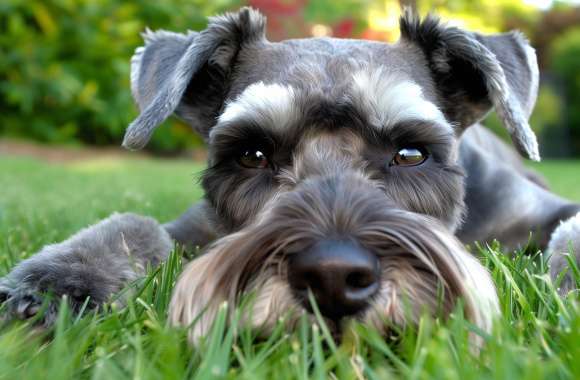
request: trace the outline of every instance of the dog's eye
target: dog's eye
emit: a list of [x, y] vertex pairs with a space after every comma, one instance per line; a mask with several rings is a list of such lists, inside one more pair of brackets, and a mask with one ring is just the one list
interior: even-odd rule
[[389, 165], [392, 166], [396, 165], [399, 166], [414, 166], [422, 164], [427, 158], [427, 153], [423, 149], [417, 148], [403, 148], [398, 151]]
[[247, 168], [261, 169], [269, 167], [269, 162], [266, 156], [262, 151], [251, 149], [246, 151], [239, 157], [238, 162], [243, 166]]

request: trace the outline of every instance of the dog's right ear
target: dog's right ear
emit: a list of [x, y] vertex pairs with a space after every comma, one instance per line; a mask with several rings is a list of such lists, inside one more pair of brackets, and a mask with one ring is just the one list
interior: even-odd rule
[[525, 157], [535, 160], [540, 159], [536, 137], [529, 125], [528, 119], [535, 103], [538, 87], [538, 69], [535, 53], [523, 36], [517, 33], [506, 33], [487, 36], [469, 32], [440, 22], [438, 18], [431, 15], [422, 20], [408, 8], [400, 21], [402, 41], [416, 45], [423, 51], [442, 102], [443, 110], [448, 120], [454, 123], [458, 135], [462, 133], [465, 129], [483, 119], [493, 107], [510, 135], [515, 148]]
[[155, 128], [174, 112], [205, 138], [216, 120], [217, 114], [222, 106], [228, 89], [230, 73], [238, 53], [244, 44], [265, 42], [265, 18], [258, 12], [250, 8], [242, 8], [239, 12], [211, 18], [206, 29], [200, 32], [192, 32], [181, 34], [163, 31], [144, 33], [145, 46], [138, 48], [131, 60], [131, 85], [132, 93], [141, 111], [140, 115], [128, 126], [122, 146], [131, 149], [140, 149], [147, 144]]

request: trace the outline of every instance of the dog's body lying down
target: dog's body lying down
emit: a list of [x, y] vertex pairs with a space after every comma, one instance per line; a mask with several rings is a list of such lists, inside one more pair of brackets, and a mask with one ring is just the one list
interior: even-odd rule
[[[494, 107], [521, 155], [538, 161], [538, 145], [527, 121], [535, 102], [539, 76], [533, 50], [519, 33], [484, 36], [445, 26], [430, 16], [423, 21], [408, 13], [401, 20], [402, 39], [394, 45], [359, 40], [309, 39], [269, 43], [264, 36], [265, 18], [251, 9], [244, 10], [212, 19], [206, 30], [185, 35], [163, 32], [145, 34], [146, 44], [132, 57], [132, 92], [143, 113], [128, 129], [123, 145], [131, 149], [144, 146], [156, 126], [175, 111], [206, 139], [209, 147], [209, 166], [203, 177], [204, 199], [176, 220], [162, 226], [150, 218], [129, 214], [115, 215], [20, 263], [0, 284], [0, 291], [11, 315], [22, 318], [37, 314], [44, 292], [69, 296], [74, 308], [90, 297], [90, 306], [98, 306], [127, 283], [166, 258], [175, 240], [185, 245], [205, 247], [205, 253], [188, 265], [174, 290], [170, 317], [173, 323], [187, 325], [203, 314], [192, 328], [192, 338], [205, 334], [223, 300], [235, 303], [242, 294], [252, 292], [256, 299], [242, 321], [266, 332], [283, 316], [289, 325], [310, 308], [310, 290], [327, 322], [339, 331], [343, 319], [354, 318], [382, 329], [389, 324], [414, 323], [422, 312], [450, 311], [462, 297], [468, 318], [485, 330], [498, 312], [497, 294], [488, 274], [453, 235], [465, 243], [498, 239], [511, 249], [527, 243], [531, 231], [540, 246], [550, 250], [553, 279], [565, 268], [569, 242], [580, 252], [580, 222], [580, 206], [551, 194], [541, 178], [525, 168], [516, 152], [477, 123]], [[560, 286], [563, 293], [576, 287], [568, 274]], [[46, 323], [53, 321], [56, 310], [52, 303], [43, 316]]]

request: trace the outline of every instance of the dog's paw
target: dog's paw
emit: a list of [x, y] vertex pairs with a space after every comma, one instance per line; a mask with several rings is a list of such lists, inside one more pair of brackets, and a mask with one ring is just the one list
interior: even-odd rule
[[81, 308], [92, 309], [105, 302], [135, 275], [126, 258], [122, 260], [104, 253], [104, 248], [98, 244], [84, 244], [72, 241], [67, 241], [63, 243], [45, 246], [39, 253], [21, 262], [5, 277], [0, 280], [0, 303], [4, 304], [3, 313], [4, 319], [33, 319], [43, 325], [51, 325], [56, 318], [58, 308], [64, 296], [72, 312], [78, 312]]
[[32, 319], [36, 317], [38, 322], [44, 325], [50, 325], [55, 321], [59, 304], [55, 298], [42, 293], [26, 284], [11, 286], [4, 278], [0, 282], [0, 304], [4, 305], [4, 314], [2, 319], [18, 319], [23, 320]]
[[77, 263], [56, 260], [48, 261], [34, 258], [22, 262], [5, 278], [0, 279], [0, 302], [3, 306], [2, 319], [7, 320], [19, 319], [24, 320], [32, 320], [36, 323], [46, 326], [52, 325], [56, 319], [59, 306], [65, 296], [68, 305], [75, 314], [83, 308], [91, 310], [106, 300], [106, 296], [112, 291], [111, 285], [104, 282], [99, 284], [98, 274], [93, 273], [89, 274]]
[[562, 222], [553, 232], [548, 246], [547, 252], [550, 256], [550, 274], [552, 279], [555, 283], [562, 277], [558, 287], [560, 295], [565, 295], [571, 291], [579, 288], [579, 283], [577, 282], [574, 270], [570, 265], [570, 261], [576, 264], [576, 268], [580, 268], [580, 212], [573, 217]]
[[37, 254], [19, 263], [7, 276], [0, 280], [0, 303], [5, 304], [6, 315], [11, 318], [26, 319], [39, 314], [37, 319], [48, 325], [54, 321], [63, 296], [67, 297], [67, 302], [73, 312], [83, 309], [93, 309], [110, 300], [112, 296], [138, 277], [145, 274], [147, 266], [155, 266], [165, 259], [173, 247], [171, 240], [167, 232], [153, 219], [128, 213], [116, 214], [94, 225], [84, 229], [63, 242], [46, 246]]

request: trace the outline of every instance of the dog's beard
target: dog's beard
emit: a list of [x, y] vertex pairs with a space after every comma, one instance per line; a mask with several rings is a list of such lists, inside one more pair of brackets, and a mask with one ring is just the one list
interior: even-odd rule
[[363, 312], [352, 317], [385, 333], [393, 325], [417, 324], [422, 314], [449, 315], [461, 298], [466, 317], [483, 331], [490, 331], [492, 319], [499, 311], [496, 292], [488, 273], [439, 222], [430, 217], [397, 209], [384, 195], [365, 178], [354, 175], [345, 181], [344, 176], [306, 181], [295, 190], [281, 194], [271, 201], [253, 224], [214, 243], [205, 254], [189, 264], [184, 271], [175, 288], [170, 310], [171, 321], [176, 325], [191, 326], [190, 337], [194, 343], [209, 331], [222, 303], [237, 305], [242, 295], [249, 294], [253, 297], [243, 312], [240, 323], [268, 335], [281, 319], [291, 329], [303, 315], [307, 314], [302, 302], [296, 298], [287, 280], [287, 257], [299, 254], [320, 241], [330, 238], [350, 238], [379, 257], [381, 268], [380, 289]]

